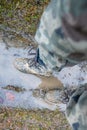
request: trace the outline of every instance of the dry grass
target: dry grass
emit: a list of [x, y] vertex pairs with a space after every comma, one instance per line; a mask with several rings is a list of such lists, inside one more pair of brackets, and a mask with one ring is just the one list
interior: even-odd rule
[[36, 29], [36, 27], [38, 23], [42, 13], [47, 4], [49, 0], [39, 0], [41, 1], [39, 5], [38, 3], [37, 5], [36, 0], [12, 0], [14, 1], [10, 0], [9, 1], [7, 0], [1, 0], [0, 11], [0, 23], [5, 25], [6, 26], [10, 27], [17, 30], [18, 31], [22, 31], [22, 30], [27, 33], [34, 34]]
[[58, 110], [53, 111], [47, 110], [26, 110], [18, 109], [4, 108], [6, 109], [1, 109], [0, 112], [0, 130], [70, 130], [70, 129], [65, 118], [64, 114], [59, 112]]

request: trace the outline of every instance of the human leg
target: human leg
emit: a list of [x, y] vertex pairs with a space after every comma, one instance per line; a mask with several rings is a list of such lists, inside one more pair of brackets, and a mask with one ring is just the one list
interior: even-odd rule
[[[39, 54], [38, 56], [40, 60], [41, 61], [44, 63], [48, 73], [51, 72], [52, 74], [53, 70], [59, 71], [66, 63], [67, 59], [66, 57], [71, 53], [75, 51], [74, 47], [72, 47], [72, 46], [65, 37], [61, 23], [61, 20], [59, 16], [60, 11], [59, 9], [60, 1], [58, 0], [52, 0], [45, 11], [44, 12], [41, 18], [39, 28], [38, 28], [36, 33], [35, 38], [38, 44], [38, 50]], [[21, 70], [21, 71], [26, 73], [26, 72], [30, 73], [30, 62], [29, 63], [28, 62], [28, 59], [24, 59], [20, 60], [17, 59], [15, 62], [15, 65], [17, 69]], [[29, 64], [27, 66], [26, 68], [25, 62]], [[35, 62], [38, 62], [39, 60], [35, 60]], [[43, 74], [43, 75], [47, 76], [44, 74]], [[21, 69], [24, 68], [26, 69]], [[38, 74], [37, 71], [36, 73]], [[39, 63], [41, 63], [40, 61]], [[23, 67], [24, 65], [25, 67]], [[27, 69], [28, 67], [29, 69]], [[36, 66], [35, 67], [36, 69]]]
[[87, 130], [87, 84], [84, 85], [77, 89], [73, 95], [72, 96], [67, 106], [66, 111], [66, 116], [73, 130]]
[[38, 28], [35, 36], [35, 40], [37, 41], [39, 47], [40, 57], [49, 68], [53, 69], [57, 67], [57, 69], [61, 67], [63, 65], [65, 65], [67, 55], [70, 55], [68, 54], [74, 51], [74, 50], [65, 37], [63, 31], [61, 23], [61, 20], [59, 14], [60, 16], [59, 4], [60, 6], [60, 1], [58, 0], [53, 0], [48, 6], [44, 12], [41, 18], [39, 27]]

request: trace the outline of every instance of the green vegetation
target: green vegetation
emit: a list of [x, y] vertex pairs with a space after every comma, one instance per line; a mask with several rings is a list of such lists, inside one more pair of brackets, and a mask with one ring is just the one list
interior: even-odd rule
[[15, 109], [8, 108], [4, 109], [1, 109], [0, 112], [0, 130], [70, 130], [70, 129], [65, 118], [64, 114], [59, 112], [58, 110], [52, 111], [46, 110], [48, 109], [42, 110], [27, 110]]
[[42, 13], [49, 0], [40, 0], [40, 4], [37, 4], [36, 0], [1, 0], [0, 11], [0, 24], [2, 24], [6, 26], [10, 27], [18, 31], [21, 31], [22, 30], [27, 33], [34, 34], [38, 23]]

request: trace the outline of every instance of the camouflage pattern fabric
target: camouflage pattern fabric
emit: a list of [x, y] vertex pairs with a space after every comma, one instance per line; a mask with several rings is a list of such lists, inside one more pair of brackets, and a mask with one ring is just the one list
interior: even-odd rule
[[67, 118], [69, 122], [73, 129], [74, 130], [87, 130], [87, 84], [83, 85], [85, 86], [82, 86], [76, 90], [76, 91], [72, 96], [67, 106], [66, 113]]
[[[48, 67], [52, 69], [55, 68], [59, 68], [63, 65], [65, 65], [65, 63], [67, 60], [72, 63], [75, 64], [76, 64], [80, 61], [87, 59], [86, 55], [87, 49], [87, 43], [86, 38], [87, 40], [86, 34], [86, 30], [87, 28], [85, 27], [86, 25], [84, 21], [81, 20], [83, 19], [86, 14], [86, 10], [85, 6], [87, 2], [86, 0], [81, 0], [78, 2], [75, 0], [51, 0], [50, 4], [48, 6], [45, 10], [41, 18], [39, 26], [36, 33], [35, 38], [39, 45], [39, 47], [40, 57]], [[82, 10], [83, 8], [84, 6], [84, 11]], [[82, 4], [82, 8], [81, 6]], [[80, 20], [81, 22], [79, 22]], [[82, 22], [82, 24], [80, 23]], [[82, 15], [83, 14], [85, 15]], [[86, 21], [86, 18], [85, 19]], [[87, 24], [87, 21], [86, 22]]]
[[[35, 38], [38, 43], [39, 49], [40, 54], [39, 52], [40, 57], [48, 67], [52, 69], [56, 67], [60, 68], [60, 67], [66, 63], [64, 62], [68, 60], [69, 62], [77, 64], [77, 63], [82, 61], [87, 60], [87, 0], [51, 0], [50, 4], [48, 6], [45, 10], [41, 18], [39, 26], [36, 33]], [[66, 111], [67, 118], [73, 129], [74, 130], [87, 130], [87, 91], [86, 87], [87, 85], [86, 85], [79, 88], [76, 91], [72, 96], [68, 104]]]

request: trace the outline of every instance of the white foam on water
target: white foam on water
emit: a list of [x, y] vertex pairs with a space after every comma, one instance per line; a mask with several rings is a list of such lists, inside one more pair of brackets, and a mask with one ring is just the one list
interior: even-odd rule
[[0, 46], [0, 86], [4, 87], [5, 86], [9, 85], [13, 85], [27, 89], [27, 90], [37, 88], [37, 87], [41, 82], [41, 80], [35, 76], [33, 75], [25, 74], [21, 72], [20, 72], [14, 67], [13, 63], [15, 58], [20, 57], [28, 57], [27, 52], [28, 50], [27, 49], [17, 48], [12, 48], [12, 47], [7, 50], [4, 43], [1, 43]]
[[[55, 105], [50, 105], [46, 103], [43, 99], [33, 97], [32, 93], [33, 92], [28, 90], [33, 89], [34, 89], [38, 87], [41, 82], [41, 79], [33, 75], [29, 74], [25, 74], [19, 71], [14, 67], [13, 63], [15, 58], [25, 57], [25, 58], [29, 57], [28, 54], [28, 49], [21, 48], [17, 48], [11, 47], [8, 49], [7, 50], [5, 44], [1, 42], [0, 45], [0, 94], [4, 101], [3, 100], [2, 106], [19, 107], [28, 109], [41, 108], [39, 109], [46, 108], [47, 108], [51, 110], [55, 110], [58, 106], [63, 111], [66, 109], [66, 105], [64, 104], [60, 104], [57, 106]], [[77, 66], [65, 68], [60, 71], [59, 73], [55, 73], [54, 76], [58, 78], [64, 85], [64, 87], [67, 87], [78, 86], [82, 84], [87, 83], [87, 72], [81, 71], [81, 70], [80, 66], [76, 65]], [[11, 85], [23, 88], [27, 89], [23, 92], [18, 92], [10, 90], [3, 89], [3, 88], [8, 85]], [[10, 101], [7, 97], [6, 94], [10, 95]], [[2, 99], [0, 99], [1, 103], [2, 101]]]
[[[57, 108], [54, 104], [53, 106], [48, 104], [42, 99], [33, 97], [32, 91], [29, 90], [34, 89], [38, 87], [41, 82], [41, 79], [33, 75], [29, 74], [25, 74], [19, 71], [14, 67], [13, 63], [15, 59], [16, 58], [25, 57], [25, 58], [29, 57], [28, 54], [28, 49], [21, 48], [17, 48], [11, 47], [8, 49], [6, 49], [6, 47], [4, 43], [0, 43], [0, 94], [1, 102], [3, 99], [3, 103], [0, 103], [0, 106], [17, 107], [19, 107], [27, 109], [34, 109], [38, 108], [42, 109], [43, 108], [47, 108], [51, 110], [53, 110]], [[11, 85], [19, 87], [26, 89], [26, 91], [22, 92], [18, 92], [10, 90], [4, 89], [5, 85], [6, 87], [7, 85]]]

